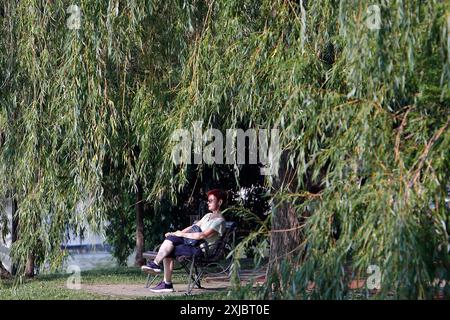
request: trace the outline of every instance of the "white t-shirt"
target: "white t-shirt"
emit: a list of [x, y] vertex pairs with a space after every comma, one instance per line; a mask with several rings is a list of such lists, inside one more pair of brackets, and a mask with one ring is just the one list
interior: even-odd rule
[[199, 225], [203, 232], [209, 229], [213, 229], [218, 232], [213, 235], [205, 239], [210, 247], [217, 239], [218, 239], [222, 236], [225, 230], [225, 221], [223, 217], [220, 217], [212, 219], [211, 218], [212, 213], [208, 213], [196, 224]]

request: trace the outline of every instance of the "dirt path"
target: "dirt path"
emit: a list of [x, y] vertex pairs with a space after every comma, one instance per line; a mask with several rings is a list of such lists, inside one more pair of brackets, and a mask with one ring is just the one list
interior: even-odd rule
[[[145, 283], [144, 279], [142, 284], [83, 284], [80, 289], [90, 293], [91, 293], [115, 297], [129, 298], [131, 299], [141, 297], [156, 297], [166, 295], [185, 295], [187, 292], [187, 283], [174, 283], [174, 288], [175, 292], [171, 293], [152, 293], [149, 288], [145, 288]], [[193, 295], [205, 293], [217, 292], [229, 290], [232, 286], [228, 277], [210, 277], [202, 280], [202, 289], [195, 288], [191, 291]], [[261, 284], [264, 280], [264, 274], [258, 273], [244, 272], [241, 276], [241, 284], [243, 285], [247, 284], [250, 279], [255, 279], [255, 285]], [[151, 287], [155, 286], [155, 282], [152, 286]]]
[[[174, 288], [175, 292], [171, 293], [152, 293], [149, 288], [145, 288], [145, 284], [104, 284], [82, 285], [81, 290], [83, 290], [92, 293], [116, 297], [126, 297], [130, 298], [143, 297], [153, 297], [165, 295], [185, 295], [187, 291], [187, 284], [174, 284]], [[209, 292], [216, 292], [225, 290], [229, 287], [227, 283], [220, 282], [205, 283], [201, 285], [205, 288], [203, 289], [195, 288], [192, 292], [192, 294], [197, 294]]]

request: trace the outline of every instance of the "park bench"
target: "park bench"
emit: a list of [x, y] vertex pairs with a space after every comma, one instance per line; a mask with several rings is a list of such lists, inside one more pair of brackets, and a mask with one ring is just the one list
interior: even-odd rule
[[[231, 258], [227, 255], [234, 249], [236, 229], [237, 225], [236, 222], [226, 222], [226, 226], [225, 231], [222, 236], [211, 246], [207, 246], [206, 242], [200, 243], [201, 253], [196, 256], [178, 256], [176, 259], [177, 264], [174, 270], [180, 269], [184, 269], [188, 276], [187, 294], [191, 294], [192, 290], [195, 286], [201, 289], [201, 280], [206, 275], [213, 275], [224, 274], [228, 276], [232, 263]], [[153, 260], [157, 254], [156, 247], [154, 251], [144, 252], [143, 257], [148, 260]], [[148, 274], [147, 278], [146, 287], [147, 288], [151, 285], [158, 276], [159, 275], [154, 275]]]

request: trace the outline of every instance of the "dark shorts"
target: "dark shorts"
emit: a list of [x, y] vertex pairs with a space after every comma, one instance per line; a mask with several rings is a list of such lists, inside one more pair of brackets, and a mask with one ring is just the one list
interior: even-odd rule
[[168, 256], [168, 257], [175, 258], [179, 256], [196, 256], [200, 254], [201, 252], [199, 248], [184, 244], [184, 238], [182, 237], [173, 236], [169, 236], [165, 239], [171, 241], [175, 247], [175, 248]]

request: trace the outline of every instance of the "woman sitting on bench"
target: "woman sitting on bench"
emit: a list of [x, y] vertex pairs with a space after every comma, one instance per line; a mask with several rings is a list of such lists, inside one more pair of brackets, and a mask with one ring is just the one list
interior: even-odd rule
[[[214, 189], [207, 192], [208, 200], [208, 208], [211, 212], [207, 214], [199, 221], [192, 226], [187, 227], [181, 231], [169, 232], [165, 234], [166, 239], [161, 245], [157, 255], [154, 260], [141, 267], [143, 271], [153, 274], [161, 273], [160, 263], [162, 262], [164, 266], [164, 279], [156, 287], [151, 289], [152, 292], [174, 292], [171, 280], [174, 266], [174, 258], [178, 256], [194, 256], [200, 254], [201, 250], [198, 246], [193, 246], [185, 243], [185, 239], [201, 240], [205, 240], [209, 247], [222, 236], [225, 229], [225, 221], [221, 213], [221, 207], [226, 199], [226, 193], [219, 189]], [[198, 226], [201, 232], [195, 232], [196, 227], [193, 226]]]

